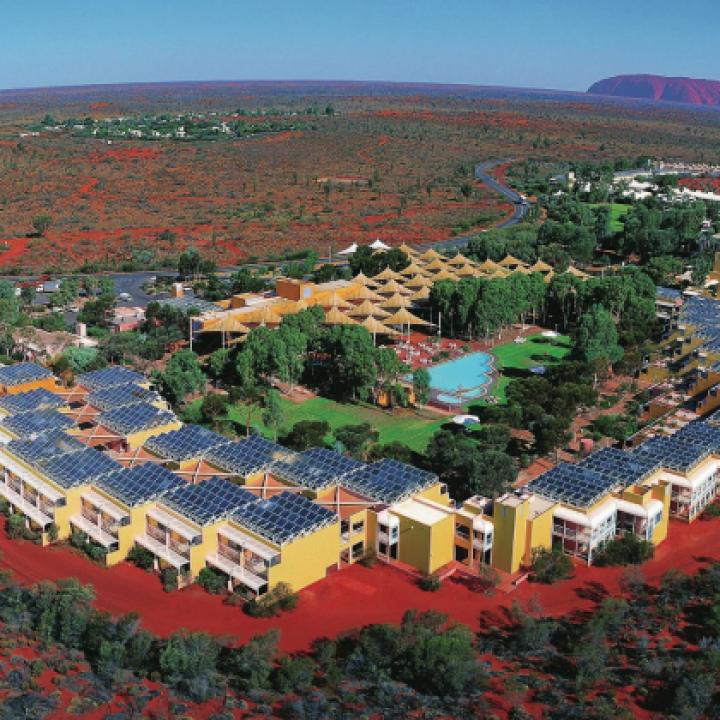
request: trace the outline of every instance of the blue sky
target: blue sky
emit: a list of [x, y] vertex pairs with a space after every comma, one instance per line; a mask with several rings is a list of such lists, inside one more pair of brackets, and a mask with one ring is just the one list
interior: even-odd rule
[[583, 90], [596, 79], [620, 73], [644, 72], [720, 79], [720, 55], [715, 46], [715, 29], [720, 19], [720, 0], [677, 1], [515, 0], [268, 0], [117, 0], [113, 2], [81, 2], [73, 0], [10, 1], [3, 3], [0, 30], [0, 88], [139, 81], [262, 79], [349, 79], [489, 84]]

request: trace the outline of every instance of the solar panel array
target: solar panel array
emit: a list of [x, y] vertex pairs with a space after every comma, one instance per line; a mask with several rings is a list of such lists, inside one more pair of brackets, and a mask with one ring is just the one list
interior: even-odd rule
[[230, 442], [228, 439], [203, 427], [189, 424], [184, 426], [177, 430], [170, 431], [151, 438], [146, 442], [145, 447], [154, 453], [162, 457], [177, 461], [188, 460], [205, 455], [211, 449]]
[[64, 405], [65, 401], [62, 397], [49, 391], [44, 388], [40, 388], [26, 392], [0, 396], [0, 408], [11, 414], [26, 412], [41, 409], [55, 409]]
[[222, 308], [218, 304], [202, 299], [185, 295], [180, 297], [166, 298], [162, 298], [157, 301], [159, 304], [171, 306], [185, 311], [196, 310], [199, 312], [207, 312], [216, 311]]
[[681, 438], [687, 442], [693, 443], [704, 446], [713, 452], [720, 452], [720, 428], [714, 425], [704, 422], [696, 421], [690, 423], [677, 432], [674, 437]]
[[637, 448], [633, 450], [633, 454], [639, 457], [650, 458], [665, 468], [685, 472], [691, 469], [711, 454], [711, 447], [706, 443], [693, 442], [688, 438], [676, 436], [650, 438]]
[[527, 485], [527, 489], [532, 492], [554, 501], [563, 502], [579, 508], [586, 508], [592, 505], [618, 486], [618, 480], [610, 475], [600, 473], [579, 465], [561, 463], [538, 477]]
[[295, 455], [293, 451], [270, 441], [256, 434], [241, 441], [223, 444], [210, 448], [205, 454], [206, 461], [225, 472], [234, 473], [241, 476], [246, 476], [265, 469], [280, 458], [286, 458]]
[[19, 363], [0, 367], [0, 385], [7, 386], [16, 386], [24, 383], [51, 377], [52, 373], [49, 369], [34, 363], [28, 362]]
[[119, 470], [96, 480], [98, 486], [129, 507], [133, 507], [157, 498], [174, 489], [185, 485], [186, 481], [160, 465], [148, 462], [129, 469]]
[[122, 435], [126, 435], [148, 429], [165, 426], [177, 420], [173, 413], [156, 407], [149, 404], [142, 403], [118, 407], [101, 413], [97, 419], [100, 424]]
[[112, 366], [82, 374], [77, 378], [78, 384], [90, 390], [97, 390], [135, 383], [136, 384], [146, 382], [146, 378], [141, 374], [122, 366]]
[[2, 426], [20, 438], [26, 438], [54, 430], [63, 430], [71, 427], [75, 424], [72, 419], [54, 409], [48, 409], [22, 413], [6, 417], [2, 422]]
[[324, 448], [313, 448], [300, 454], [276, 462], [270, 467], [273, 474], [289, 482], [302, 486], [318, 490], [337, 484], [345, 477], [365, 467], [361, 462]]
[[128, 383], [94, 391], [89, 394], [88, 399], [88, 403], [101, 410], [108, 410], [129, 405], [143, 403], [150, 403], [160, 400], [160, 395], [153, 391], [142, 387], [134, 383]]
[[695, 327], [695, 335], [704, 340], [704, 348], [711, 351], [720, 351], [720, 301], [697, 296], [691, 296], [686, 298], [681, 310], [680, 317], [682, 322]]
[[406, 499], [415, 493], [433, 485], [439, 479], [434, 474], [396, 460], [387, 458], [363, 467], [344, 478], [342, 484], [351, 490], [377, 501], [388, 503], [395, 503]]
[[286, 543], [338, 521], [335, 514], [300, 495], [288, 492], [284, 492], [269, 499], [248, 504], [233, 513], [233, 517], [239, 524], [278, 545]]
[[651, 458], [645, 458], [614, 448], [606, 448], [592, 454], [580, 464], [581, 467], [592, 470], [609, 477], [626, 486], [641, 482], [658, 468], [658, 464]]
[[61, 431], [51, 431], [33, 439], [25, 440], [12, 440], [7, 446], [11, 453], [34, 467], [39, 467], [52, 458], [60, 455], [77, 452], [87, 448], [82, 442]]
[[175, 510], [182, 515], [203, 526], [219, 519], [229, 516], [232, 512], [252, 503], [258, 502], [258, 498], [254, 495], [240, 486], [222, 478], [215, 477], [196, 485], [187, 483], [167, 494], [163, 499], [163, 504]]
[[123, 466], [105, 454], [93, 448], [86, 448], [85, 450], [56, 456], [45, 462], [42, 469], [44, 474], [57, 484], [65, 488], [69, 488], [89, 482], [115, 471], [121, 470]]

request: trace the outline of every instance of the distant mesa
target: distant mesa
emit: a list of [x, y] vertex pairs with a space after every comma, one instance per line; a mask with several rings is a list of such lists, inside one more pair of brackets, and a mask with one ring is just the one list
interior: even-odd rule
[[589, 94], [654, 100], [697, 105], [716, 106], [720, 105], [720, 81], [697, 79], [682, 77], [669, 77], [643, 74], [639, 75], [620, 75], [602, 80], [593, 84], [588, 90]]

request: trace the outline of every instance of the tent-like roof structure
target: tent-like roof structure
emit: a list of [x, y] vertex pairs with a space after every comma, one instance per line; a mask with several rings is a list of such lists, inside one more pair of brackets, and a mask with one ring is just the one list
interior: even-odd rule
[[407, 297], [404, 296], [399, 293], [395, 293], [386, 300], [381, 303], [382, 308], [389, 309], [403, 308], [411, 305], [411, 300]]
[[549, 264], [542, 261], [538, 259], [529, 269], [533, 272], [537, 272], [545, 274], [552, 271], [554, 269]]
[[402, 276], [397, 272], [393, 271], [390, 267], [386, 267], [385, 269], [373, 277], [373, 280], [383, 282], [400, 279]]
[[461, 253], [459, 253], [453, 257], [448, 261], [448, 265], [453, 266], [461, 266], [471, 264], [472, 261]]
[[410, 301], [416, 302], [425, 300], [429, 299], [430, 295], [430, 291], [429, 287], [423, 286], [409, 297]]
[[380, 306], [375, 304], [368, 300], [353, 308], [346, 313], [350, 318], [362, 317], [360, 318], [369, 317], [373, 317], [382, 318], [386, 317], [390, 314]]
[[588, 274], [578, 269], [571, 265], [570, 265], [567, 270], [568, 273], [579, 279], [586, 279], [590, 277]]
[[451, 272], [444, 268], [434, 276], [434, 281], [446, 280], [450, 280], [455, 281], [458, 279], [456, 274]]
[[400, 250], [411, 258], [415, 256], [419, 255], [418, 251], [403, 242], [398, 249]]
[[325, 314], [325, 324], [332, 325], [350, 325], [357, 324], [356, 321], [349, 317], [340, 310], [339, 310], [337, 306], [332, 306]]
[[422, 267], [413, 261], [406, 267], [399, 271], [400, 274], [405, 277], [409, 277], [418, 274], [422, 274], [425, 272], [423, 267]]
[[407, 310], [407, 308], [402, 308], [384, 320], [385, 324], [390, 325], [418, 325], [427, 326], [431, 324], [427, 321], [415, 315]]
[[368, 277], [361, 271], [353, 278], [352, 282], [364, 285], [370, 287], [376, 287], [378, 283], [374, 280]]
[[521, 260], [513, 256], [508, 254], [498, 263], [502, 267], [510, 269], [514, 269], [518, 267], [527, 267], [527, 264]]
[[397, 331], [387, 326], [371, 316], [364, 320], [361, 324], [364, 327], [370, 332], [374, 334], [395, 335], [399, 334]]
[[264, 325], [271, 325], [280, 324], [282, 321], [282, 315], [275, 310], [271, 305], [267, 305], [258, 308], [248, 313], [245, 313], [241, 316], [244, 323]]
[[442, 259], [442, 255], [432, 248], [430, 248], [419, 256], [419, 259], [425, 261], [431, 261], [438, 258]]
[[503, 267], [489, 258], [488, 258], [476, 267], [479, 271], [488, 273], [495, 272]]
[[251, 330], [242, 321], [238, 315], [227, 314], [207, 321], [203, 326], [203, 331], [214, 332], [226, 332], [247, 334]]
[[384, 296], [392, 295], [397, 293], [404, 294], [411, 294], [410, 290], [395, 280], [392, 280], [377, 288], [377, 293]]
[[343, 250], [338, 252], [337, 254], [340, 255], [345, 256], [354, 254], [358, 249], [358, 244], [356, 243], [352, 243], [351, 245]]
[[383, 242], [378, 238], [370, 245], [370, 249], [377, 251], [385, 251], [390, 250], [390, 246], [389, 246]]
[[457, 266], [453, 267], [452, 272], [459, 277], [474, 276], [478, 274], [478, 271], [476, 267], [470, 264], [464, 264], [466, 265]]
[[431, 287], [433, 284], [433, 280], [421, 275], [416, 275], [405, 283], [405, 287], [411, 289]]
[[367, 286], [359, 285], [345, 296], [347, 300], [370, 300], [376, 302], [382, 301], [382, 297]]
[[446, 262], [441, 258], [436, 258], [423, 267], [427, 271], [431, 271], [436, 272], [441, 270], [446, 269]]

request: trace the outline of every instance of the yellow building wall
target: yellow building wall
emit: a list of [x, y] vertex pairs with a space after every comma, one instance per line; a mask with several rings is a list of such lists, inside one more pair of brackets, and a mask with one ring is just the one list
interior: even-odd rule
[[[155, 501], [131, 508], [125, 508], [130, 516], [130, 521], [128, 525], [119, 527], [118, 532], [118, 549], [107, 554], [106, 559], [106, 564], [110, 566], [125, 560], [128, 554], [135, 544], [135, 538], [141, 535], [145, 532], [146, 519], [146, 513], [148, 509], [155, 506]], [[95, 491], [107, 497], [112, 497], [96, 488]]]
[[526, 543], [525, 552], [522, 561], [525, 566], [530, 566], [532, 559], [532, 552], [537, 548], [544, 548], [548, 550], [552, 549], [552, 536], [553, 516], [552, 507], [533, 519], [527, 521]]
[[527, 515], [527, 501], [516, 505], [509, 505], [496, 501], [493, 511], [493, 524], [495, 528], [491, 558], [491, 565], [500, 570], [512, 574], [519, 570], [526, 549]]
[[454, 559], [454, 532], [455, 524], [454, 515], [450, 514], [431, 525], [424, 525], [414, 519], [407, 518], [396, 512], [400, 522], [399, 529], [400, 537], [398, 559], [424, 573], [433, 573]]
[[171, 431], [179, 429], [183, 424], [179, 421], [175, 421], [165, 425], [157, 427], [145, 429], [145, 430], [131, 434], [126, 437], [126, 441], [130, 449], [136, 449], [144, 444], [149, 438]]
[[55, 377], [51, 377], [30, 381], [19, 385], [7, 386], [0, 386], [0, 394], [15, 394], [24, 393], [36, 389], [43, 388], [52, 392], [57, 392], [58, 388]]
[[309, 535], [301, 537], [281, 547], [281, 562], [268, 570], [268, 584], [270, 591], [280, 582], [288, 583], [293, 591], [298, 591], [311, 584], [326, 577], [329, 569], [334, 569], [338, 567], [340, 551], [340, 528], [338, 521]]
[[58, 540], [65, 540], [69, 538], [72, 531], [70, 523], [70, 518], [81, 513], [81, 492], [86, 491], [90, 485], [85, 485], [67, 490], [58, 487], [51, 483], [46, 479], [45, 481], [64, 493], [66, 502], [64, 506], [55, 508], [55, 523], [58, 528]]
[[657, 525], [652, 534], [651, 541], [654, 545], [658, 545], [666, 539], [668, 534], [670, 511], [671, 483], [663, 482], [652, 487], [652, 498], [663, 502], [663, 510], [661, 522]]
[[451, 500], [450, 496], [447, 490], [444, 493], [440, 491], [445, 487], [443, 483], [438, 482], [425, 490], [418, 493], [415, 497], [429, 500], [446, 506], [450, 506]]

